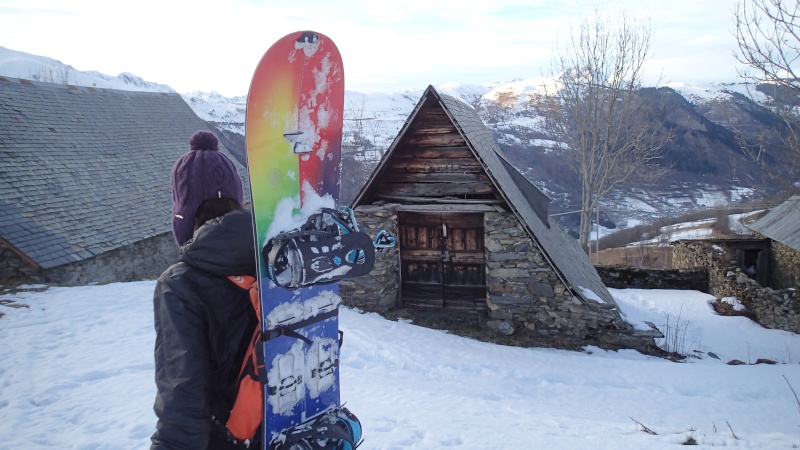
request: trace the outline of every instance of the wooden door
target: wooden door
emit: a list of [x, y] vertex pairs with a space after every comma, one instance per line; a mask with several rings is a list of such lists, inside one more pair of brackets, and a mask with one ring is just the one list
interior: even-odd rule
[[400, 256], [401, 262], [401, 288], [403, 304], [410, 306], [440, 308], [444, 307], [442, 291], [443, 282], [442, 233], [441, 214], [415, 214], [402, 212], [398, 214]]
[[443, 269], [443, 296], [445, 307], [449, 309], [472, 310], [485, 308], [486, 289], [485, 274], [483, 214], [459, 214], [457, 215], [443, 215], [442, 224], [444, 248]]
[[400, 212], [399, 223], [402, 293], [403, 304], [410, 306], [464, 310], [473, 310], [485, 307], [485, 273], [483, 227], [483, 214], [417, 213]]

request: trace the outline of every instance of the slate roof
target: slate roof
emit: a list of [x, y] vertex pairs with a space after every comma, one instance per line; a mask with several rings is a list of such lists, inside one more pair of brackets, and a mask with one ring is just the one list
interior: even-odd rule
[[[408, 128], [426, 100], [431, 96], [436, 99], [446, 112], [514, 213], [543, 252], [545, 256], [561, 277], [565, 285], [572, 287], [573, 292], [586, 300], [590, 300], [580, 287], [591, 290], [604, 301], [612, 305], [616, 303], [604, 284], [577, 240], [573, 239], [556, 224], [550, 222], [547, 211], [550, 198], [524, 176], [506, 160], [491, 133], [471, 106], [451, 96], [440, 91], [433, 86], [429, 86], [390, 148], [380, 162], [374, 173], [380, 173], [380, 169], [388, 160], [395, 145]], [[356, 204], [372, 183], [368, 182], [356, 198]]]
[[[189, 149], [188, 138], [198, 129], [210, 129], [177, 94], [123, 91], [50, 84], [0, 77], [0, 237], [9, 243], [29, 261], [45, 269], [86, 259], [135, 242], [171, 231], [171, 210], [170, 171], [175, 160]], [[249, 186], [244, 168], [235, 161], [245, 186]]]
[[795, 250], [800, 251], [800, 195], [795, 195], [790, 198], [780, 205], [773, 209], [763, 217], [749, 226], [749, 228], [773, 240], [788, 246]]

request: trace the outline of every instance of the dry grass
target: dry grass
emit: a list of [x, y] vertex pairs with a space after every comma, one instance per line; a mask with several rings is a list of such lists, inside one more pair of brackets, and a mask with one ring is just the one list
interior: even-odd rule
[[672, 269], [672, 247], [650, 246], [636, 246], [606, 249], [591, 255], [591, 262], [596, 265], [609, 266], [621, 265], [631, 267], [637, 267], [661, 269]]

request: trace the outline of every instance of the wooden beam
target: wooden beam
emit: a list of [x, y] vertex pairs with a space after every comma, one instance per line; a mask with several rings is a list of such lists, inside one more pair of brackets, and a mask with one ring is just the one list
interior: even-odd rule
[[426, 205], [419, 204], [415, 205], [401, 205], [398, 207], [398, 211], [407, 212], [464, 212], [468, 213], [491, 212], [495, 212], [495, 208], [492, 206], [484, 204], [440, 204]]
[[21, 259], [36, 269], [41, 269], [41, 266], [31, 258], [24, 253], [4, 238], [0, 237], [0, 244], [1, 244], [7, 247], [13, 252]]
[[393, 158], [404, 159], [417, 159], [421, 158], [426, 159], [476, 159], [469, 147], [465, 146], [437, 147], [401, 146], [395, 149], [392, 156]]
[[377, 191], [377, 195], [409, 197], [440, 197], [455, 196], [495, 194], [495, 190], [492, 185], [478, 182], [460, 182], [446, 183], [417, 183], [413, 184], [405, 183], [384, 183], [380, 185]]
[[404, 142], [410, 145], [429, 146], [458, 146], [456, 145], [466, 146], [466, 141], [459, 133], [445, 133], [447, 134], [419, 135], [407, 136], [407, 138]]
[[486, 184], [490, 184], [491, 182], [488, 176], [482, 173], [413, 173], [405, 171], [401, 172], [387, 172], [381, 178], [382, 182], [393, 183], [431, 183], [454, 182], [478, 182]]
[[484, 169], [476, 159], [468, 158], [454, 158], [452, 159], [391, 159], [387, 165], [387, 170], [394, 172], [436, 173], [462, 173], [466, 172], [473, 173], [485, 173]]
[[504, 200], [488, 199], [456, 199], [421, 197], [386, 196], [380, 196], [379, 194], [378, 198], [381, 199], [394, 202], [432, 204], [483, 204], [487, 205], [498, 204], [504, 204]]

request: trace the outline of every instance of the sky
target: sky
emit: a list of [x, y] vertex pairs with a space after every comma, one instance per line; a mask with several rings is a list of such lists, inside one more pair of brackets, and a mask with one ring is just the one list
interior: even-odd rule
[[469, 84], [487, 84], [544, 76], [558, 43], [570, 35], [570, 27], [599, 9], [607, 16], [623, 12], [638, 18], [649, 18], [654, 36], [647, 71], [651, 84], [671, 82], [700, 83], [737, 81], [732, 15], [736, 0], [498, 0], [490, 1], [460, 0], [141, 0], [125, 3], [105, 0], [0, 0], [0, 47], [53, 58], [82, 71], [95, 70], [108, 75], [130, 72], [150, 81], [168, 85], [180, 93], [212, 90], [227, 96], [246, 95], [254, 68], [271, 43], [294, 31], [310, 29], [328, 35], [340, 48], [346, 71], [346, 89], [364, 92], [396, 92], [453, 82]]

